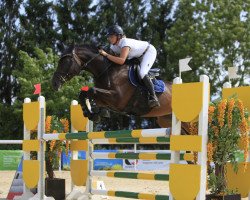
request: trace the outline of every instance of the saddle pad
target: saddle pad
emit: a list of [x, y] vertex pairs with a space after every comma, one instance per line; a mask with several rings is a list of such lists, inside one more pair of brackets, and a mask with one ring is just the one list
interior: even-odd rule
[[[140, 83], [140, 80], [136, 72], [136, 67], [134, 66], [130, 66], [129, 68], [128, 77], [129, 75], [129, 80], [133, 86], [134, 85], [136, 87], [140, 87], [144, 89], [144, 90], [148, 90], [147, 89], [144, 85], [141, 84], [143, 83]], [[163, 93], [166, 89], [165, 84], [162, 80], [154, 79], [152, 81], [154, 85], [154, 89], [156, 93]]]

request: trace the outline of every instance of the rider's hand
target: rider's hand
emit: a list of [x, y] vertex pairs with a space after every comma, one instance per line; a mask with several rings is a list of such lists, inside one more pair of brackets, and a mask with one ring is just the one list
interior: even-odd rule
[[100, 54], [106, 57], [107, 57], [108, 54], [103, 50], [101, 48], [99, 51]]

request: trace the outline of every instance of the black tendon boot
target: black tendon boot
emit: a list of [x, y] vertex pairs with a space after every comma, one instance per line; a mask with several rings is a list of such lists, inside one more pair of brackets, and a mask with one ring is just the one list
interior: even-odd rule
[[157, 97], [155, 93], [153, 84], [149, 76], [147, 75], [145, 75], [143, 79], [142, 79], [150, 94], [149, 100], [149, 104], [150, 108], [156, 107], [160, 106], [160, 104]]

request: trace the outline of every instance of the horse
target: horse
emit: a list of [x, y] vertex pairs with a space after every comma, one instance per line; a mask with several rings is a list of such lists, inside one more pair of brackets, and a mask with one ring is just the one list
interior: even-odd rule
[[[122, 65], [117, 64], [110, 61], [105, 57], [99, 54], [99, 50], [97, 46], [89, 44], [85, 44], [81, 45], [71, 45], [63, 52], [58, 62], [58, 66], [52, 77], [52, 88], [57, 91], [63, 84], [71, 79], [75, 76], [79, 76], [82, 72], [87, 71], [93, 76], [94, 84], [95, 86], [86, 91], [80, 91], [79, 100], [83, 110], [84, 116], [92, 119], [96, 119], [97, 115], [100, 116], [100, 110], [92, 111], [96, 109], [90, 109], [86, 103], [86, 99], [89, 99], [93, 101], [97, 108], [106, 108], [122, 114], [133, 115], [144, 117], [156, 117], [159, 126], [165, 128], [171, 127], [172, 119], [172, 109], [171, 105], [172, 95], [172, 83], [170, 82], [164, 81], [165, 87], [165, 91], [157, 94], [158, 99], [160, 103], [159, 107], [150, 108], [148, 104], [148, 92], [139, 87], [132, 85], [129, 79], [128, 74], [130, 64], [126, 63]], [[189, 123], [182, 123], [182, 134], [189, 134]]]

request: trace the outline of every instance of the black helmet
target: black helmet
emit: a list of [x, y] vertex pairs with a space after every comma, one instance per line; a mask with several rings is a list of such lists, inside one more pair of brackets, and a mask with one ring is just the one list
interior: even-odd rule
[[107, 32], [107, 36], [110, 35], [124, 35], [123, 29], [118, 25], [114, 25], [110, 27], [109, 27]]

